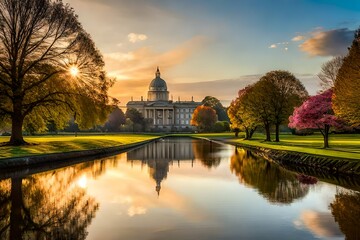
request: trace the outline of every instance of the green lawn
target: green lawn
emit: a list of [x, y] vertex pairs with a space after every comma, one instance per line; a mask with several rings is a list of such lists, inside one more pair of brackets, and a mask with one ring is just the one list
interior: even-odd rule
[[[308, 136], [297, 136], [289, 134], [281, 134], [279, 143], [273, 142], [264, 142], [265, 136], [257, 133], [252, 140], [243, 140], [243, 134], [239, 134], [239, 138], [235, 138], [233, 133], [213, 133], [209, 134], [172, 134], [175, 136], [188, 136], [203, 137], [213, 139], [220, 139], [234, 143], [238, 143], [246, 145], [257, 146], [282, 150], [292, 151], [319, 155], [355, 159], [360, 159], [360, 134], [338, 134], [330, 136], [330, 149], [323, 149], [323, 139], [321, 134], [316, 134]], [[103, 135], [95, 134], [93, 135], [81, 135], [77, 137], [67, 135], [39, 136], [26, 137], [25, 140], [35, 145], [22, 146], [20, 147], [0, 147], [0, 158], [26, 156], [30, 155], [72, 151], [76, 151], [100, 148], [116, 146], [143, 141], [153, 138], [158, 137], [158, 135], [124, 134], [115, 134]], [[0, 137], [0, 142], [5, 142], [9, 140], [9, 137]]]
[[204, 137], [214, 139], [220, 139], [235, 143], [238, 143], [246, 145], [257, 146], [268, 148], [306, 153], [318, 155], [337, 157], [355, 159], [360, 159], [360, 134], [336, 134], [330, 135], [330, 141], [329, 139], [330, 149], [323, 149], [323, 138], [321, 134], [317, 134], [306, 136], [299, 136], [288, 134], [281, 134], [279, 143], [273, 142], [264, 142], [265, 136], [262, 134], [255, 134], [252, 140], [243, 140], [243, 134], [239, 134], [239, 138], [235, 138], [233, 133], [229, 133], [225, 134], [221, 133], [222, 134], [195, 134], [194, 136]]
[[[25, 140], [33, 145], [14, 147], [4, 146], [0, 147], [0, 159], [2, 158], [26, 156], [38, 154], [56, 153], [58, 152], [77, 151], [117, 146], [127, 144], [139, 142], [151, 139], [159, 136], [156, 135], [124, 134], [123, 134], [114, 134], [110, 135], [82, 135], [77, 137], [73, 136], [64, 136], [60, 135], [48, 136], [37, 136], [25, 137]], [[0, 143], [3, 142], [9, 141], [9, 137], [4, 137], [0, 136]]]

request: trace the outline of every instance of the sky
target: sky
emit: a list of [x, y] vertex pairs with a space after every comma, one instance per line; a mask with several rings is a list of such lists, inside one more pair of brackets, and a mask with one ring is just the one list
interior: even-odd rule
[[269, 70], [286, 70], [291, 72], [302, 81], [311, 95], [315, 94], [319, 88], [319, 81], [317, 77], [322, 65], [334, 56], [346, 55], [354, 37], [354, 31], [360, 26], [360, 1], [355, 0], [205, 0], [66, 0], [74, 9], [86, 31], [91, 35], [96, 45], [103, 54], [108, 75], [117, 80], [110, 91], [110, 96], [118, 98], [124, 106], [130, 99], [139, 100], [143, 95], [146, 100], [148, 88], [158, 65], [161, 72], [161, 76], [167, 83], [171, 98], [175, 100], [191, 100], [193, 95], [195, 101], [200, 101], [207, 95], [217, 97], [226, 105], [237, 96], [238, 90], [256, 81]]

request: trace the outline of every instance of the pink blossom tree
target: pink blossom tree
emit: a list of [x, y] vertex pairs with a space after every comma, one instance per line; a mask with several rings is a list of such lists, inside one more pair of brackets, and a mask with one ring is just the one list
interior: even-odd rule
[[332, 107], [332, 96], [334, 90], [330, 89], [322, 93], [311, 97], [307, 100], [299, 107], [294, 109], [293, 115], [289, 117], [289, 122], [288, 126], [291, 128], [302, 129], [316, 129], [320, 131], [324, 138], [324, 148], [329, 148], [329, 133], [331, 127], [339, 128], [343, 126], [341, 120], [335, 116]]

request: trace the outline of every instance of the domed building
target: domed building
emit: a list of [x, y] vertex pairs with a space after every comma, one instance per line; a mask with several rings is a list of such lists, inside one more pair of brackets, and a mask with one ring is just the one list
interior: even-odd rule
[[202, 104], [201, 102], [189, 101], [180, 101], [180, 97], [178, 101], [169, 100], [169, 93], [166, 82], [161, 76], [159, 68], [158, 67], [155, 73], [155, 77], [150, 83], [146, 102], [141, 96], [141, 101], [130, 101], [126, 104], [127, 109], [134, 108], [141, 112], [145, 119], [151, 119], [152, 124], [149, 128], [161, 131], [179, 131], [188, 130], [192, 129], [190, 122], [193, 113], [196, 107]]
[[167, 85], [165, 81], [161, 78], [160, 77], [160, 72], [158, 67], [157, 70], [155, 74], [156, 78], [151, 81], [149, 88], [148, 95], [148, 101], [169, 101], [169, 93], [167, 90]]

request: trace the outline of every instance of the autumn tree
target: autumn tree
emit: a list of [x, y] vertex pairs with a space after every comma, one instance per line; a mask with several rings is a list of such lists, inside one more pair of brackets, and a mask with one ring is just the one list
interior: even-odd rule
[[356, 240], [360, 238], [360, 225], [358, 220], [360, 217], [360, 192], [342, 190], [338, 190], [335, 196], [335, 200], [331, 203], [329, 207], [333, 216], [334, 216], [334, 220], [338, 223], [341, 230], [345, 235], [345, 240]]
[[355, 38], [349, 51], [348, 55], [344, 58], [343, 63], [340, 69], [335, 82], [334, 86], [333, 103], [333, 107], [335, 114], [348, 122], [352, 126], [356, 127], [360, 126], [360, 106], [359, 102], [360, 96], [360, 70], [360, 29], [358, 29], [355, 35]]
[[72, 8], [61, 1], [49, 0], [2, 0], [0, 4], [0, 120], [10, 122], [12, 127], [12, 134], [9, 144], [14, 145], [26, 144], [21, 133], [25, 122], [40, 122], [45, 124], [50, 120], [57, 122], [67, 122], [70, 117], [74, 117], [80, 128], [87, 128], [106, 120], [107, 112], [108, 89], [111, 85], [111, 81], [106, 78], [102, 56], [95, 46], [90, 36], [82, 27]]
[[[266, 116], [266, 120], [275, 126], [276, 142], [279, 142], [280, 125], [286, 123], [289, 117], [293, 112], [294, 108], [300, 105], [308, 97], [308, 93], [303, 85], [294, 75], [287, 71], [277, 70], [266, 73], [254, 86], [255, 92], [253, 98], [255, 103], [254, 107], [259, 107], [260, 115]], [[265, 125], [267, 131], [267, 135], [269, 134], [269, 126]], [[269, 140], [268, 135], [266, 140]]]
[[257, 156], [250, 151], [236, 147], [235, 152], [231, 157], [230, 162], [230, 171], [238, 177], [239, 182], [256, 189], [259, 194], [265, 198], [271, 203], [278, 204], [290, 204], [295, 200], [304, 198], [309, 193], [309, 186], [305, 186], [299, 182], [295, 173], [284, 169], [277, 165], [263, 159]]
[[251, 139], [253, 134], [258, 126], [261, 124], [260, 119], [255, 116], [257, 116], [257, 112], [254, 113], [253, 111], [255, 108], [250, 106], [252, 104], [249, 100], [249, 95], [250, 95], [254, 85], [250, 85], [240, 90], [236, 99], [232, 101], [228, 109], [228, 115], [230, 119], [233, 129], [238, 128], [245, 132], [245, 139]]
[[255, 119], [254, 123], [255, 122], [259, 121], [264, 129], [265, 131], [266, 137], [265, 141], [271, 141], [271, 134], [272, 114], [271, 107], [270, 109], [268, 97], [263, 91], [264, 91], [263, 86], [264, 86], [263, 81], [261, 84], [258, 80], [258, 82], [254, 84], [251, 90], [247, 95], [247, 99], [246, 103], [247, 105], [247, 109], [246, 113], [249, 114], [250, 119]]
[[320, 80], [321, 92], [323, 92], [334, 87], [334, 84], [336, 80], [339, 70], [343, 63], [343, 57], [339, 56], [337, 56], [322, 65], [321, 70], [321, 71], [318, 75], [318, 76]]
[[293, 115], [289, 117], [289, 127], [299, 129], [316, 129], [320, 131], [323, 136], [324, 140], [324, 148], [329, 148], [329, 134], [331, 127], [338, 127], [338, 128], [342, 126], [340, 119], [334, 115], [332, 108], [332, 94], [334, 90], [330, 89], [322, 93], [311, 97], [307, 100], [299, 107], [295, 109]]
[[216, 112], [213, 108], [201, 105], [197, 107], [194, 111], [191, 121], [191, 125], [195, 126], [198, 128], [199, 132], [208, 132], [212, 130], [212, 128], [217, 120]]

